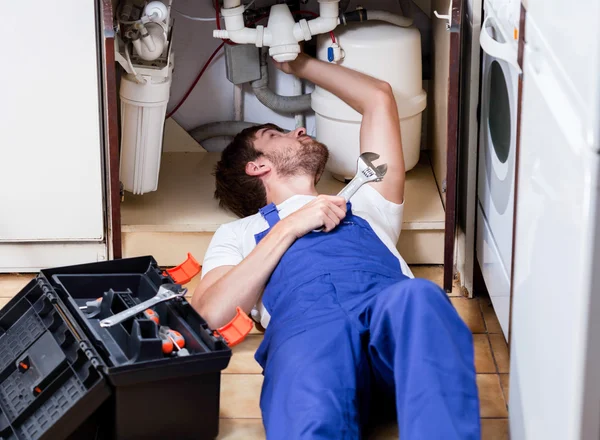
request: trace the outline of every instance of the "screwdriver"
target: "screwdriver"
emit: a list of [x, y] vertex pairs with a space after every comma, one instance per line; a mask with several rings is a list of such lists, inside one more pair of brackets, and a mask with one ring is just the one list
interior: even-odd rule
[[176, 356], [180, 357], [183, 356], [187, 356], [190, 354], [188, 350], [185, 348], [180, 348], [179, 346], [173, 338], [169, 335], [169, 337], [174, 343], [175, 348], [176, 346], [177, 351]]
[[90, 314], [99, 310], [102, 299], [103, 298], [98, 298], [95, 300], [91, 301], [87, 301], [85, 306], [80, 306], [78, 309], [83, 310], [87, 313], [91, 313]]
[[175, 347], [179, 350], [183, 348], [185, 344], [185, 341], [182, 335], [178, 331], [173, 330], [166, 326], [160, 326], [159, 331], [159, 336], [162, 341], [163, 353], [165, 354], [169, 354], [173, 351]]
[[161, 326], [159, 329], [159, 336], [163, 343], [163, 353], [168, 354], [172, 353], [175, 348], [177, 351], [177, 356], [185, 356], [189, 355], [188, 350], [184, 348], [185, 344], [185, 340], [181, 334], [177, 331], [173, 330], [166, 326]]
[[157, 313], [153, 310], [151, 309], [146, 309], [143, 313], [146, 318], [155, 322], [156, 325], [159, 325], [159, 317]]

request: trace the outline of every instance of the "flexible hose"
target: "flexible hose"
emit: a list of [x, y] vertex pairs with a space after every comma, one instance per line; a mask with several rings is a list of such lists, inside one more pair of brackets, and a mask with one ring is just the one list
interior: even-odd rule
[[202, 76], [214, 58], [224, 45], [222, 42], [215, 50], [206, 62], [196, 78], [186, 92], [183, 97], [180, 101], [175, 107], [175, 108], [168, 113], [165, 119], [167, 119], [177, 112], [177, 111], [186, 100], [191, 93]]
[[[202, 142], [212, 138], [225, 136], [229, 137], [233, 137], [243, 130], [260, 124], [241, 121], [222, 121], [218, 122], [214, 122], [201, 125], [191, 130], [189, 133], [200, 145]], [[210, 152], [211, 150], [205, 147]]]
[[267, 51], [261, 50], [261, 64], [260, 68], [261, 74], [261, 78], [252, 82], [251, 85], [254, 93], [259, 101], [268, 108], [275, 111], [283, 113], [294, 114], [304, 112], [311, 110], [311, 94], [306, 94], [295, 96], [286, 96], [278, 95], [269, 88], [269, 81], [268, 68], [266, 60]]

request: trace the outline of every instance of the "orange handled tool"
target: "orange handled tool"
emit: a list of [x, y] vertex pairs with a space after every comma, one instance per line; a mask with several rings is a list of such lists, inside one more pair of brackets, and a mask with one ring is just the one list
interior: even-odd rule
[[143, 312], [143, 313], [146, 318], [153, 321], [158, 325], [159, 325], [159, 317], [157, 313], [153, 310], [152, 309], [148, 309]]
[[[170, 354], [175, 348], [180, 349], [184, 348], [185, 344], [185, 340], [181, 334], [177, 331], [173, 330], [166, 326], [159, 326], [159, 336], [162, 341], [162, 348], [164, 354]], [[176, 343], [177, 347], [174, 347]]]

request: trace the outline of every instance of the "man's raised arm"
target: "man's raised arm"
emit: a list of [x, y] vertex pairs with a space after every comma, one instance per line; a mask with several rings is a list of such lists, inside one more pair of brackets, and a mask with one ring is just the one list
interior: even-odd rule
[[327, 90], [337, 96], [363, 116], [360, 132], [360, 153], [368, 151], [375, 152], [381, 156], [380, 161], [389, 165], [384, 181], [370, 184], [376, 189], [389, 201], [400, 204], [404, 199], [405, 170], [397, 105], [390, 86], [387, 82], [381, 81], [369, 76], [333, 63], [327, 63], [310, 57], [301, 53], [295, 61], [287, 63], [274, 63], [283, 71], [305, 79]]

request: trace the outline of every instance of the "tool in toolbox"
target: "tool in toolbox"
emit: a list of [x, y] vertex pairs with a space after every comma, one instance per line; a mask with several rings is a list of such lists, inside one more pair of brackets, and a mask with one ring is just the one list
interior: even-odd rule
[[159, 336], [162, 341], [163, 345], [162, 344], [164, 354], [170, 354], [175, 348], [180, 349], [184, 348], [185, 344], [185, 340], [181, 334], [177, 331], [173, 330], [166, 326], [159, 326]]
[[[157, 294], [153, 297], [128, 309], [100, 321], [100, 327], [111, 327], [133, 317], [139, 313], [141, 313], [159, 303], [182, 297], [187, 293], [187, 288], [182, 288], [178, 291], [172, 290], [178, 288], [173, 284], [169, 284], [160, 286]], [[166, 286], [173, 286], [170, 288]]]
[[[86, 302], [86, 305], [78, 307], [88, 315], [93, 315], [100, 312], [101, 303], [103, 298], [98, 298], [95, 300]], [[148, 309], [143, 312], [143, 314], [145, 317], [153, 321], [158, 325], [159, 323], [159, 319], [158, 315], [153, 309]]]
[[157, 313], [153, 310], [152, 309], [148, 309], [143, 312], [143, 313], [146, 318], [153, 321], [154, 322], [158, 325], [159, 325], [159, 317]]
[[93, 313], [99, 311], [102, 299], [103, 298], [98, 298], [95, 300], [86, 302], [86, 305], [82, 306], [79, 307], [79, 309], [83, 310], [87, 313]]
[[[171, 347], [171, 351], [164, 354], [168, 354], [172, 352], [175, 347], [177, 357], [187, 356], [191, 354], [189, 352], [185, 347], [184, 349], [185, 344], [185, 340], [180, 333], [170, 329], [167, 327], [168, 330], [163, 333], [166, 337], [170, 341], [172, 345]], [[165, 344], [163, 340], [163, 353], [165, 350]]]
[[[378, 166], [374, 166], [372, 162], [376, 160], [380, 157], [377, 153], [369, 152], [365, 152], [360, 155], [357, 160], [357, 172], [355, 176], [338, 194], [338, 196], [343, 197], [347, 202], [357, 192], [359, 188], [366, 183], [373, 182], [378, 182], [382, 181], [387, 171], [387, 164], [382, 164]], [[321, 232], [325, 228], [320, 228], [314, 231], [317, 232]]]

